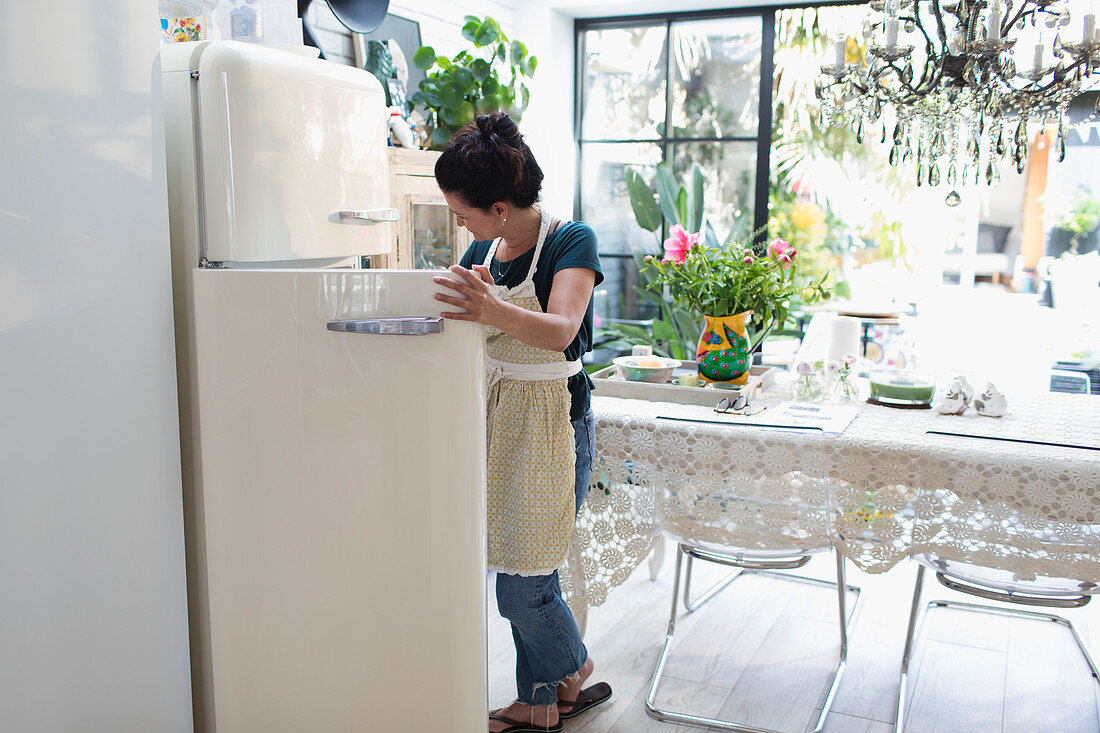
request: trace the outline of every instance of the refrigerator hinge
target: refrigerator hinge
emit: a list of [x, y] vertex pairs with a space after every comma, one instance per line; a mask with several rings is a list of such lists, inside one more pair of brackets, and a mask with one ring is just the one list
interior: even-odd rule
[[193, 69], [190, 73], [190, 78], [192, 79], [196, 79], [196, 81], [199, 77], [199, 71]]
[[204, 257], [200, 259], [199, 266], [203, 268], [214, 269], [224, 269], [225, 267], [222, 261], [214, 261], [208, 260]]

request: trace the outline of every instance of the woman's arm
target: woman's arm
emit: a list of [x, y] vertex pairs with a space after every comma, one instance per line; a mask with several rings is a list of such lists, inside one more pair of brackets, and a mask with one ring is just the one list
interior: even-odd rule
[[558, 271], [554, 276], [545, 314], [531, 311], [501, 300], [496, 294], [496, 289], [488, 269], [481, 265], [475, 265], [472, 270], [454, 264], [450, 269], [460, 280], [443, 277], [433, 278], [436, 283], [455, 290], [459, 295], [436, 294], [437, 299], [463, 309], [459, 312], [442, 312], [445, 318], [457, 320], [474, 321], [493, 326], [530, 345], [552, 351], [564, 351], [577, 335], [588, 306], [594, 286], [596, 273], [588, 268], [568, 268]]

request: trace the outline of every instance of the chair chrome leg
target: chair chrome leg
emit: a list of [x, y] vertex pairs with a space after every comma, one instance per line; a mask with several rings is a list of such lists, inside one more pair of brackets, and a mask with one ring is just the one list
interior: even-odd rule
[[923, 620], [920, 604], [925, 567], [918, 564], [918, 568], [908, 625], [907, 632], [900, 673], [898, 699], [894, 733], [903, 733], [910, 658], [918, 624], [918, 620]]
[[[645, 703], [648, 716], [661, 721], [727, 730], [742, 733], [783, 733], [775, 730], [750, 726], [727, 721], [660, 709], [655, 705], [663, 670], [671, 650], [675, 628], [677, 603], [679, 599], [681, 571], [685, 554], [687, 558], [684, 603], [687, 608], [692, 558], [706, 559], [705, 554], [695, 555], [678, 543], [672, 597], [672, 604], [666, 638], [657, 663]], [[838, 663], [828, 683], [820, 714], [809, 733], [821, 733], [846, 667], [847, 635], [858, 614], [862, 601], [860, 588], [845, 584], [843, 558], [837, 554], [837, 576], [835, 582], [788, 574], [774, 574], [775, 578], [835, 587], [838, 594], [838, 611], [840, 631], [840, 646]], [[696, 609], [742, 574], [771, 572], [754, 568], [737, 571], [720, 581], [693, 603], [693, 607], [688, 607], [688, 612]], [[850, 614], [846, 613], [846, 591], [857, 594]]]
[[[948, 600], [931, 600], [921, 608], [920, 599], [925, 569], [924, 565], [919, 565], [905, 646], [902, 659], [895, 733], [903, 733], [907, 687], [912, 650], [928, 611], [934, 608], [950, 608], [963, 611], [1054, 622], [1064, 627], [1071, 633], [1076, 644], [1087, 664], [1094, 682], [1100, 685], [1100, 671], [1088, 647], [1073, 624], [1067, 619], [1058, 615], [1013, 608], [1006, 608]], [[986, 597], [985, 593], [974, 593], [965, 585], [952, 582], [943, 584], [952, 589]], [[1038, 606], [1030, 596], [1022, 600], [1015, 598], [1011, 602]], [[1084, 603], [1076, 601], [1057, 603], [1062, 607], [1067, 606], [1078, 607], [1088, 602], [1087, 596]], [[1100, 702], [1098, 702], [1098, 716], [1100, 716]]]

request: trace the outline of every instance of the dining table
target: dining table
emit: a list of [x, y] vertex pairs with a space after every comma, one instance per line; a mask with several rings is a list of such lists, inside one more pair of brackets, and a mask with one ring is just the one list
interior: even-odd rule
[[[972, 408], [961, 415], [943, 415], [933, 409], [899, 409], [856, 401], [843, 405], [856, 413], [839, 432], [805, 431], [776, 419], [781, 407], [791, 404], [791, 385], [782, 381], [752, 398], [751, 414], [723, 414], [710, 407], [594, 395], [595, 457], [589, 494], [580, 512], [561, 582], [567, 600], [583, 626], [589, 608], [600, 606], [667, 537], [689, 537], [703, 526], [714, 544], [722, 545], [724, 531], [734, 547], [741, 541], [731, 508], [739, 490], [728, 480], [729, 469], [750, 460], [753, 475], [788, 477], [773, 484], [766, 504], [785, 501], [795, 460], [810, 450], [818, 457], [828, 499], [826, 510], [817, 513], [829, 546], [866, 573], [881, 573], [920, 553], [1001, 569], [1019, 581], [1051, 576], [1075, 578], [1086, 593], [1100, 585], [1100, 396], [1036, 392], [1007, 392], [1008, 410], [1002, 418], [979, 415]], [[780, 523], [753, 537], [763, 548], [770, 541], [788, 545], [793, 529]], [[761, 516], [759, 496], [754, 509]]]

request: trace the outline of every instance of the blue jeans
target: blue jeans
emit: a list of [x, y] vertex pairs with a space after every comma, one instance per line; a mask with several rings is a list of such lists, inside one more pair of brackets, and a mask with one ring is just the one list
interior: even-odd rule
[[[511, 623], [516, 652], [516, 676], [518, 700], [529, 705], [551, 705], [557, 701], [556, 685], [580, 670], [588, 655], [571, 612], [562, 597], [557, 571], [549, 575], [525, 577], [498, 573], [496, 580], [496, 595], [499, 613]], [[572, 422], [576, 444], [576, 470], [575, 497], [577, 512], [587, 495], [594, 456], [594, 421], [592, 412], [588, 412], [585, 416]]]

